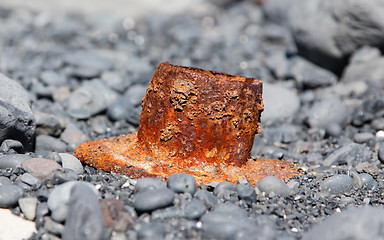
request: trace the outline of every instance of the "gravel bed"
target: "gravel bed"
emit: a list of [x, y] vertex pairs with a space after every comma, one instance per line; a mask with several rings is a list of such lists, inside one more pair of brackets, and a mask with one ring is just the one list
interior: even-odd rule
[[[45, 12], [0, 7], [0, 156], [0, 209], [0, 220], [5, 228], [0, 230], [5, 239], [165, 239], [259, 239], [282, 240], [307, 239], [383, 239], [384, 137], [384, 24], [384, 6], [377, 1], [341, 1], [339, 5], [332, 0], [296, 1], [273, 0], [261, 1], [211, 1], [208, 9], [177, 14], [155, 14], [142, 19], [122, 18], [113, 15], [93, 16], [70, 12], [55, 15]], [[151, 178], [133, 179], [126, 175], [106, 172], [82, 164], [73, 154], [74, 148], [84, 141], [112, 137], [137, 131], [140, 118], [141, 102], [150, 79], [158, 64], [165, 61], [175, 64], [191, 66], [255, 78], [263, 80], [265, 110], [262, 116], [262, 133], [256, 136], [252, 152], [252, 158], [270, 158], [295, 162], [304, 174], [282, 181], [270, 175], [251, 187], [246, 179], [239, 179], [237, 184], [227, 182], [196, 185], [194, 178], [187, 174], [173, 174], [166, 182]], [[10, 220], [9, 211], [23, 221]], [[30, 229], [31, 220], [36, 229]]]

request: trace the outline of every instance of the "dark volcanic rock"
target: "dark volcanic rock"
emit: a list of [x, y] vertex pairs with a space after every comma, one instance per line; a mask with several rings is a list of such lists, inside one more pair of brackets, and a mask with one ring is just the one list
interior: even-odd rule
[[21, 85], [0, 73], [0, 120], [0, 142], [1, 142], [7, 139], [13, 139], [21, 142], [26, 150], [29, 151], [33, 150], [34, 146], [34, 138], [36, 126], [35, 119], [30, 107], [31, 101], [27, 92]]

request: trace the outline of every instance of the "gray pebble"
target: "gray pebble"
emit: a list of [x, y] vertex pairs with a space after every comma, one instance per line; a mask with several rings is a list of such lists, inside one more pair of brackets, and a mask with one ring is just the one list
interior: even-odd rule
[[145, 94], [146, 94], [147, 86], [145, 86], [141, 84], [136, 84], [134, 85], [129, 87], [125, 94], [124, 94], [134, 107], [139, 106], [140, 106], [143, 98], [144, 98]]
[[72, 155], [68, 153], [59, 153], [60, 158], [61, 156], [62, 162], [62, 167], [76, 171], [78, 174], [82, 174], [84, 171], [83, 167], [81, 163], [77, 158]]
[[363, 145], [352, 142], [346, 142], [341, 148], [337, 149], [327, 156], [322, 163], [323, 166], [327, 166], [344, 164], [347, 163], [350, 165], [355, 166], [359, 163], [364, 162], [370, 162], [372, 158], [373, 153]]
[[31, 156], [22, 154], [14, 154], [12, 155], [8, 155], [0, 156], [0, 169], [4, 169], [9, 168], [16, 169], [17, 167], [21, 167], [21, 163], [32, 158]]
[[42, 183], [40, 180], [33, 176], [29, 173], [24, 173], [19, 179], [19, 186], [23, 187], [23, 188], [35, 190], [39, 189], [41, 187]]
[[20, 198], [18, 201], [19, 206], [24, 215], [26, 219], [33, 221], [35, 219], [37, 206], [38, 201], [36, 197], [26, 197], [24, 198]]
[[220, 182], [215, 188], [213, 192], [213, 194], [219, 198], [220, 199], [231, 201], [235, 201], [238, 200], [238, 193], [237, 193], [235, 184], [234, 184], [230, 182]]
[[0, 151], [8, 152], [12, 152], [12, 151], [16, 153], [23, 154], [24, 152], [24, 148], [21, 142], [17, 141], [18, 140], [7, 139], [2, 142], [0, 147]]
[[202, 189], [198, 189], [195, 194], [195, 198], [196, 198], [201, 201], [208, 207], [210, 208], [216, 205], [219, 201], [217, 197], [212, 193]]
[[159, 180], [151, 178], [140, 178], [142, 179], [138, 179], [135, 185], [135, 191], [138, 192], [143, 192], [149, 190], [159, 189], [166, 188], [166, 187], [165, 183]]
[[204, 204], [199, 200], [195, 199], [192, 199], [191, 201], [186, 204], [182, 210], [183, 212], [183, 216], [188, 219], [195, 220], [200, 218], [206, 212], [206, 208]]
[[65, 84], [65, 80], [64, 76], [63, 76], [56, 72], [48, 70], [49, 71], [43, 71], [40, 75], [40, 79], [44, 84], [49, 85], [53, 85], [57, 86]]
[[40, 151], [43, 150], [53, 152], [66, 152], [67, 145], [64, 142], [57, 138], [47, 135], [40, 135], [36, 137], [36, 151]]
[[5, 185], [11, 185], [12, 183], [12, 182], [9, 178], [2, 176], [0, 176], [0, 186]]
[[0, 208], [7, 208], [14, 207], [17, 205], [18, 201], [22, 196], [23, 198], [24, 193], [23, 189], [18, 186], [12, 185], [1, 185], [0, 188]]
[[76, 89], [71, 95], [69, 99], [67, 111], [69, 115], [77, 119], [86, 119], [94, 115], [107, 109], [108, 106], [117, 99], [118, 95], [115, 91], [111, 90], [105, 83], [98, 79], [96, 80], [88, 81], [84, 82], [82, 86]]
[[[384, 142], [381, 142], [379, 146], [378, 155], [379, 159], [383, 164], [384, 162]], [[1, 156], [0, 158], [0, 165], [1, 163]]]
[[167, 187], [177, 193], [188, 193], [192, 195], [196, 192], [197, 188], [195, 179], [192, 175], [183, 173], [176, 173], [178, 174], [173, 174], [168, 177], [167, 182]]
[[256, 200], [256, 193], [255, 189], [249, 186], [250, 185], [239, 184], [237, 185], [236, 186], [236, 191], [237, 189], [239, 199], [245, 200], [246, 201], [255, 202]]
[[33, 176], [37, 178], [42, 181], [51, 180], [53, 176], [57, 169], [59, 169], [61, 166], [57, 163], [55, 161], [43, 158], [34, 158], [27, 160], [22, 163], [21, 166], [24, 169]]
[[60, 139], [68, 144], [71, 148], [75, 149], [79, 144], [89, 140], [88, 136], [85, 135], [75, 124], [71, 123], [67, 123], [65, 129], [60, 136]]
[[100, 240], [104, 239], [104, 222], [103, 215], [99, 203], [98, 196], [93, 189], [94, 187], [90, 188], [89, 184], [81, 183], [76, 183], [71, 190], [71, 195], [68, 204], [68, 215], [66, 219], [64, 231], [62, 236], [64, 240], [81, 239], [97, 240], [100, 239]]
[[314, 104], [307, 114], [307, 121], [310, 127], [315, 128], [324, 128], [331, 123], [335, 123], [342, 126], [347, 122], [349, 118], [349, 114], [348, 110], [346, 106], [340, 99], [336, 98], [329, 99], [323, 100]]
[[166, 229], [164, 225], [164, 224], [156, 222], [152, 222], [150, 223], [146, 223], [142, 224], [138, 231], [138, 239], [141, 240], [160, 239], [164, 239], [166, 233]]
[[343, 174], [338, 174], [324, 180], [320, 185], [321, 190], [325, 192], [327, 192], [331, 194], [341, 194], [349, 192], [353, 188], [354, 182], [352, 178], [347, 175]]
[[341, 126], [337, 123], [331, 122], [333, 123], [326, 124], [325, 126], [325, 130], [327, 134], [328, 135], [334, 137], [339, 137], [342, 133], [343, 130]]
[[266, 176], [257, 182], [255, 186], [255, 189], [261, 192], [264, 192], [268, 194], [274, 194], [282, 196], [286, 196], [290, 194], [290, 190], [287, 184], [278, 178], [273, 176]]
[[131, 100], [127, 97], [121, 97], [109, 105], [107, 110], [107, 114], [110, 119], [114, 121], [125, 120], [134, 125], [138, 126], [140, 121], [141, 109], [141, 105], [136, 107], [132, 104]]
[[52, 183], [56, 185], [59, 185], [65, 182], [71, 181], [75, 181], [79, 179], [79, 174], [75, 171], [71, 169], [65, 168], [59, 168], [55, 173], [52, 178]]
[[320, 240], [325, 239], [329, 240], [350, 239], [383, 239], [382, 226], [384, 219], [384, 209], [378, 207], [369, 206], [357, 208], [352, 207], [341, 212], [328, 217], [324, 220], [316, 224], [307, 232], [303, 233], [303, 240]]
[[282, 118], [286, 122], [286, 119], [292, 119], [295, 114], [299, 109], [300, 105], [300, 101], [297, 95], [291, 90], [285, 87], [279, 85], [275, 85], [264, 83], [263, 85], [264, 89], [263, 92], [264, 110], [261, 118], [263, 123], [268, 126], [275, 122], [281, 122]]
[[375, 136], [372, 133], [368, 132], [364, 132], [362, 133], [358, 133], [353, 136], [353, 140], [357, 143], [367, 143], [372, 140], [373, 140]]
[[360, 174], [359, 175], [359, 179], [360, 177], [363, 186], [364, 188], [364, 186], [371, 190], [372, 190], [376, 189], [378, 185], [377, 181], [375, 181], [371, 175], [367, 173], [362, 173]]
[[62, 235], [64, 231], [64, 225], [60, 223], [54, 221], [49, 217], [47, 216], [43, 218], [44, 220], [44, 229], [50, 233], [57, 236], [62, 236]]
[[[75, 181], [71, 181], [62, 184], [54, 188], [50, 194], [49, 193], [48, 202], [48, 207], [49, 209], [52, 213], [51, 218], [52, 216], [52, 219], [58, 222], [62, 222], [67, 218], [69, 200], [71, 195], [71, 190], [73, 186], [79, 183], [80, 182]], [[82, 184], [86, 184], [89, 188], [93, 190], [96, 195], [97, 191], [92, 184], [86, 182], [82, 182]]]
[[149, 190], [142, 192], [137, 193], [134, 197], [133, 200], [133, 205], [137, 212], [148, 212], [152, 211], [156, 209], [167, 207], [173, 204], [174, 199], [175, 197], [175, 193], [171, 190], [166, 188], [162, 188], [160, 189], [155, 189]]

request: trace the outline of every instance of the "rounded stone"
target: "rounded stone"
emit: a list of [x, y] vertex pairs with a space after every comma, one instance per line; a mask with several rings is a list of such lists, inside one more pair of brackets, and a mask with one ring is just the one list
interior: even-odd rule
[[367, 173], [362, 173], [360, 174], [359, 175], [360, 180], [361, 178], [362, 185], [368, 188], [369, 189], [374, 190], [378, 185], [377, 181], [375, 181], [371, 175]]
[[16, 169], [17, 167], [21, 167], [21, 164], [27, 160], [31, 159], [31, 157], [27, 155], [21, 154], [11, 154], [13, 155], [8, 155], [0, 156], [0, 169], [4, 169], [9, 168]]
[[135, 188], [136, 192], [143, 192], [149, 190], [159, 189], [166, 188], [166, 187], [165, 183], [159, 180], [151, 178], [140, 178], [142, 179], [138, 179], [135, 185]]
[[352, 178], [347, 175], [343, 174], [338, 174], [324, 180], [320, 185], [321, 190], [325, 192], [327, 192], [331, 194], [342, 194], [348, 192], [353, 189], [354, 182]]
[[273, 176], [266, 176], [259, 181], [257, 182], [255, 187], [258, 191], [267, 193], [268, 194], [274, 194], [282, 196], [286, 196], [290, 194], [290, 190], [287, 184], [278, 178]]
[[13, 207], [17, 205], [18, 201], [24, 194], [24, 193], [23, 189], [18, 186], [12, 185], [1, 185], [0, 188], [0, 208], [6, 208]]
[[195, 179], [192, 175], [183, 173], [176, 173], [178, 174], [173, 174], [168, 177], [167, 182], [167, 187], [177, 193], [189, 193], [192, 195], [196, 192], [197, 188]]
[[20, 198], [18, 201], [20, 208], [24, 215], [28, 220], [34, 220], [36, 215], [36, 210], [38, 201], [36, 197], [26, 197], [24, 198]]
[[161, 223], [156, 222], [153, 222], [149, 223], [145, 223], [142, 225], [141, 226], [138, 231], [138, 239], [144, 239], [142, 240], [153, 239], [162, 239], [164, 238], [166, 233], [166, 229], [164, 225]]
[[192, 199], [191, 202], [187, 203], [183, 209], [183, 216], [188, 219], [195, 220], [193, 219], [198, 219], [202, 216], [203, 216], [206, 211], [206, 207], [205, 206], [201, 201], [196, 199]]
[[238, 193], [237, 193], [235, 184], [234, 184], [230, 182], [220, 182], [215, 188], [213, 192], [213, 194], [219, 198], [219, 199], [230, 200], [234, 201], [238, 199]]
[[133, 205], [137, 212], [150, 212], [156, 209], [167, 207], [173, 204], [174, 198], [175, 198], [175, 194], [172, 190], [165, 188], [161, 188], [163, 189], [155, 189], [137, 193], [134, 197], [133, 200]]
[[65, 168], [70, 169], [75, 171], [79, 174], [82, 174], [84, 171], [83, 167], [81, 163], [77, 158], [72, 155], [68, 153], [59, 153], [60, 158], [61, 156], [62, 162], [62, 167]]

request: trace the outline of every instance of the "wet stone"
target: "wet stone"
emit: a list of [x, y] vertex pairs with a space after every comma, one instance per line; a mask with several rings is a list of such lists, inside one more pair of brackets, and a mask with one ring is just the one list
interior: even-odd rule
[[14, 154], [12, 155], [8, 155], [0, 156], [0, 169], [4, 169], [9, 168], [16, 169], [17, 167], [21, 167], [21, 164], [26, 161], [32, 158], [28, 155], [20, 154]]
[[12, 185], [1, 185], [0, 188], [0, 208], [7, 208], [14, 207], [17, 205], [18, 201], [24, 194], [24, 193], [23, 189], [18, 186]]
[[193, 176], [189, 174], [179, 173], [177, 174], [173, 174], [168, 177], [167, 182], [167, 187], [177, 193], [188, 193], [192, 195], [196, 192], [197, 188], [196, 186], [196, 182]]
[[64, 240], [81, 239], [97, 240], [100, 239], [100, 240], [104, 239], [104, 222], [103, 217], [99, 203], [97, 194], [90, 188], [88, 184], [82, 183], [76, 183], [71, 190], [71, 195], [69, 200], [68, 215], [66, 219], [64, 231], [62, 236]]
[[157, 189], [147, 190], [143, 192], [139, 192], [134, 196], [133, 201], [133, 205], [137, 212], [150, 212], [157, 209], [166, 207], [172, 205], [175, 197], [175, 193], [171, 190], [166, 188], [160, 188], [162, 189]]
[[20, 198], [18, 201], [19, 206], [24, 215], [26, 219], [30, 220], [34, 220], [36, 215], [36, 210], [38, 201], [37, 198], [33, 197], [26, 197], [24, 198]]
[[353, 186], [354, 183], [352, 178], [347, 175], [343, 174], [337, 174], [324, 180], [320, 185], [321, 190], [325, 192], [327, 192], [331, 194], [341, 194], [346, 193], [352, 190]]
[[290, 191], [288, 185], [278, 178], [273, 176], [266, 176], [257, 182], [255, 188], [260, 192], [264, 192], [268, 194], [274, 194], [282, 196], [286, 196], [289, 195]]

